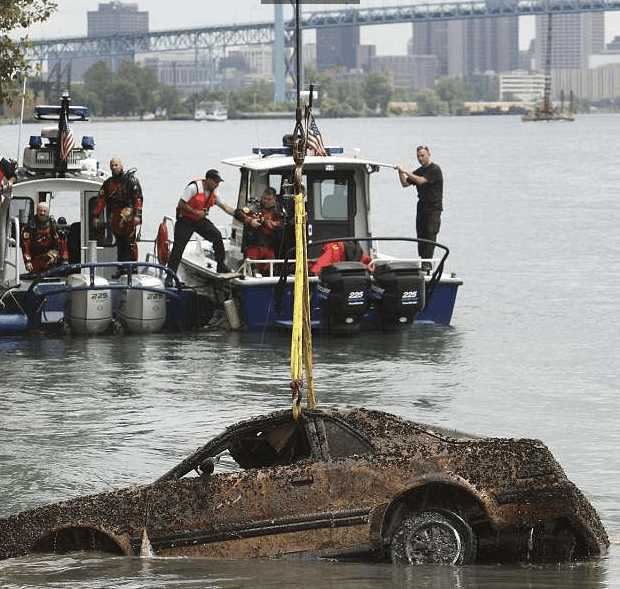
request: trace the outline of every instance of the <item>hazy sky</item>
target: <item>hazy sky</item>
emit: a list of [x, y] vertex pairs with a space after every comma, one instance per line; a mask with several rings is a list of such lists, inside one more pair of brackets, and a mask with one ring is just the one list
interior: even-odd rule
[[[138, 3], [139, 9], [150, 11], [150, 30], [160, 30], [206, 26], [210, 24], [230, 24], [273, 19], [273, 5], [262, 5], [259, 0], [230, 0], [226, 2], [219, 0], [125, 0]], [[31, 28], [32, 38], [78, 36], [86, 35], [87, 25], [86, 14], [88, 10], [96, 10], [101, 0], [57, 0], [59, 11], [46, 23]], [[362, 43], [376, 44], [378, 53], [385, 54], [406, 53], [406, 41], [410, 38], [412, 29], [410, 23], [405, 25], [373, 26], [362, 28]], [[527, 48], [534, 31], [533, 17], [522, 17], [520, 24], [520, 45], [522, 49]], [[608, 13], [606, 19], [606, 39], [611, 40], [616, 34], [620, 34], [620, 13]], [[361, 6], [390, 6], [411, 4], [415, 0], [361, 0]], [[335, 7], [328, 5], [318, 5], [312, 9], [327, 9]]]

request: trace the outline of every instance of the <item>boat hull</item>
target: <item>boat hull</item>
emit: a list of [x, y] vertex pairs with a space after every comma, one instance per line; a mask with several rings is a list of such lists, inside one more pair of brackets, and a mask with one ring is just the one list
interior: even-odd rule
[[[258, 331], [269, 329], [289, 328], [292, 324], [293, 304], [293, 282], [290, 278], [279, 301], [276, 295], [277, 280], [235, 279], [231, 285], [230, 295], [237, 304], [238, 310], [246, 329], [250, 331]], [[416, 317], [415, 322], [446, 326], [450, 325], [459, 288], [463, 282], [453, 277], [437, 283], [425, 308]], [[322, 329], [326, 327], [317, 292], [318, 282], [311, 282], [310, 286], [312, 325], [314, 329]], [[385, 328], [373, 307], [361, 318], [359, 330], [378, 330]]]
[[[6, 298], [10, 303], [0, 313], [0, 336], [32, 332], [51, 333], [68, 329], [77, 334], [90, 335], [120, 331], [128, 331], [134, 333], [148, 333], [171, 330], [189, 330], [201, 327], [211, 319], [213, 308], [208, 301], [194, 290], [180, 285], [165, 288], [159, 279], [151, 275], [133, 274], [131, 284], [125, 275], [118, 281], [105, 281], [90, 283], [90, 279], [80, 274], [70, 274], [68, 279], [62, 277], [35, 283], [11, 290]], [[109, 307], [103, 318], [104, 304]], [[156, 266], [146, 263], [142, 266]]]

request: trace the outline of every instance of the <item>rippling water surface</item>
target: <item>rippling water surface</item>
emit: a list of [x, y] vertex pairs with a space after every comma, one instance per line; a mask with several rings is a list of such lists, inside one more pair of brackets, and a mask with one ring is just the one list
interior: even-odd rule
[[[413, 148], [419, 143], [429, 144], [446, 177], [445, 211], [439, 240], [452, 248], [448, 267], [464, 279], [451, 328], [419, 326], [401, 334], [348, 340], [320, 337], [314, 342], [318, 399], [322, 405], [359, 405], [386, 410], [422, 421], [489, 435], [541, 437], [600, 513], [612, 541], [610, 555], [599, 563], [542, 567], [397, 568], [386, 565], [252, 561], [231, 563], [186, 559], [133, 560], [87, 555], [27, 557], [0, 562], [0, 587], [289, 587], [384, 587], [595, 588], [620, 586], [620, 443], [618, 386], [620, 334], [618, 330], [620, 175], [614, 150], [619, 118], [612, 116], [582, 116], [573, 124], [524, 124], [512, 117], [345, 120], [323, 121], [322, 129], [328, 143], [360, 148], [363, 156], [413, 165]], [[288, 405], [288, 339], [283, 335], [205, 331], [184, 336], [73, 338], [0, 338], [0, 516], [81, 494], [152, 481], [196, 447], [234, 421]], [[220, 191], [222, 198], [234, 203], [237, 172], [218, 160], [246, 153], [252, 145], [275, 143], [291, 126], [282, 122], [230, 121], [224, 124], [190, 123], [90, 123], [81, 126], [82, 134], [95, 135], [102, 161], [119, 154], [130, 168], [136, 166], [145, 190], [145, 236], [152, 238], [161, 215], [171, 214], [186, 180], [218, 165], [226, 180]], [[414, 230], [414, 191], [400, 189], [395, 173], [387, 169], [373, 180], [373, 233], [411, 235]], [[0, 153], [14, 153], [18, 127], [0, 127]], [[38, 132], [38, 126], [27, 126], [25, 136]]]

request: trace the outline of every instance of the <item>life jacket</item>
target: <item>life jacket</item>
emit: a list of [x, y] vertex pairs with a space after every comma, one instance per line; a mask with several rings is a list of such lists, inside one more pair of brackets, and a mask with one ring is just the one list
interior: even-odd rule
[[[214, 191], [207, 195], [204, 191], [204, 185], [201, 178], [197, 178], [192, 180], [188, 185], [195, 183], [198, 191], [187, 203], [191, 208], [197, 211], [208, 211], [216, 204], [217, 196]], [[200, 222], [204, 217], [198, 213], [194, 214], [180, 208], [177, 208], [177, 218], [180, 217], [192, 222]]]
[[318, 275], [322, 268], [339, 262], [348, 261], [358, 261], [366, 265], [370, 262], [370, 257], [364, 253], [358, 242], [348, 242], [337, 241], [324, 244], [321, 255], [312, 266], [310, 270], [313, 274]]

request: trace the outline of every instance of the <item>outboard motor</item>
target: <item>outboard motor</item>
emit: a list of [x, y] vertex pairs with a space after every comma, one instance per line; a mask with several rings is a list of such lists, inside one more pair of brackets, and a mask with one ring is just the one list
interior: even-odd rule
[[370, 275], [365, 265], [359, 262], [340, 262], [324, 267], [320, 273], [320, 281], [318, 287], [318, 297], [322, 313], [322, 318], [327, 324], [329, 332], [344, 335], [359, 331], [361, 317], [368, 311], [370, 299]]
[[376, 307], [379, 318], [384, 328], [391, 328], [411, 324], [414, 320], [417, 313], [425, 308], [425, 275], [421, 268], [420, 261], [400, 261], [375, 261], [373, 296], [376, 300]]
[[[118, 314], [123, 325], [130, 333], [151, 333], [160, 331], [166, 321], [166, 297], [164, 293], [164, 285], [161, 279], [154, 276], [143, 274], [135, 274], [131, 276], [131, 287], [122, 291]], [[120, 279], [121, 284], [128, 284], [128, 276], [124, 275]], [[161, 290], [163, 292], [155, 292], [144, 288]]]
[[[70, 293], [68, 313], [69, 323], [72, 331], [81, 334], [92, 335], [101, 333], [107, 330], [112, 322], [112, 298], [110, 289], [95, 290], [86, 288], [90, 286], [90, 275], [74, 274], [67, 277], [67, 285], [73, 289]], [[94, 284], [98, 287], [104, 287], [108, 285], [108, 281], [104, 277], [95, 276]]]

